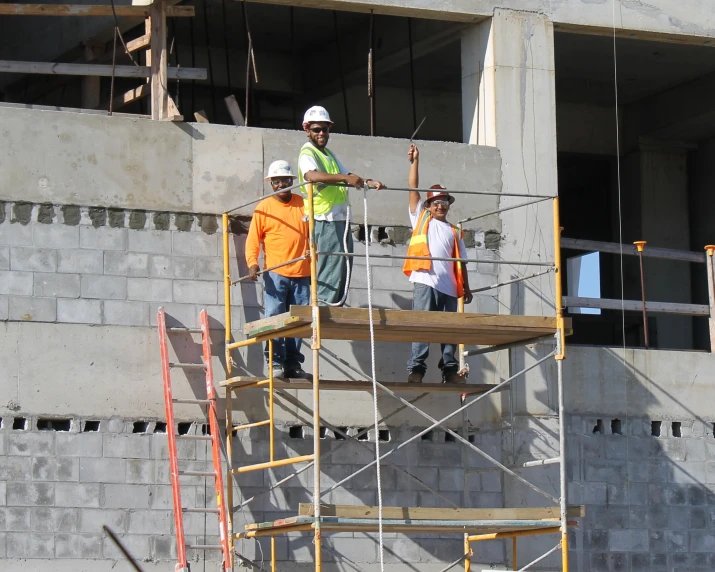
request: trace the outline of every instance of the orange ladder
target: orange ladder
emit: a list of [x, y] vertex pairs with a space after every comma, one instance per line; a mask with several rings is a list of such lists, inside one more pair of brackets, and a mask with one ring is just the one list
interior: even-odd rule
[[[202, 309], [200, 316], [201, 329], [177, 328], [167, 328], [165, 312], [163, 306], [158, 313], [158, 322], [167, 428], [169, 458], [176, 534], [177, 562], [174, 572], [190, 572], [186, 554], [187, 550], [220, 550], [223, 555], [223, 572], [231, 572], [231, 562], [227, 524], [227, 510], [223, 493], [224, 487], [216, 402], [217, 397], [214, 385], [210, 336], [207, 311]], [[214, 478], [217, 508], [191, 508], [181, 507], [180, 476], [202, 476]], [[220, 545], [201, 544], [186, 544], [183, 514], [188, 512], [216, 513], [218, 518]], [[177, 439], [202, 440], [211, 441], [213, 465], [213, 472], [179, 470], [177, 447]], [[177, 435], [173, 408], [175, 403], [206, 405], [209, 424], [209, 435]], [[207, 399], [173, 399], [170, 372], [172, 368], [192, 370], [200, 369], [205, 371]], [[167, 335], [174, 333], [201, 333], [202, 341], [202, 363], [178, 363], [169, 361]]]

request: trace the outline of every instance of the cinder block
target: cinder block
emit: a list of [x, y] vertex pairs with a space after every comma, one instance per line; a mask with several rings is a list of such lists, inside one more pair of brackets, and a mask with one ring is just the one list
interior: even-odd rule
[[41, 455], [47, 456], [54, 454], [55, 435], [50, 432], [11, 432], [8, 437], [8, 455], [28, 456]]
[[620, 483], [625, 482], [628, 476], [626, 463], [616, 460], [595, 459], [585, 460], [585, 476], [588, 481]]
[[209, 235], [202, 232], [172, 232], [173, 236], [173, 254], [181, 256], [216, 256], [219, 254], [218, 247], [218, 239], [220, 234]]
[[122, 275], [140, 277], [144, 277], [149, 276], [149, 254], [144, 253], [126, 252], [104, 252], [104, 273], [110, 275]]
[[0, 246], [0, 270], [9, 270], [10, 266], [10, 253], [9, 246]]
[[444, 491], [460, 491], [464, 490], [464, 480], [465, 472], [463, 469], [441, 468], [439, 470], [439, 490]]
[[[173, 510], [173, 491], [171, 485], [152, 485], [150, 495], [150, 508], [153, 510]], [[196, 491], [198, 487], [184, 485], [182, 480], [181, 492], [182, 506], [187, 507], [202, 507], [215, 508], [215, 494], [211, 495], [207, 495], [208, 504], [196, 505], [197, 496]], [[214, 503], [213, 507], [210, 502]]]
[[107, 458], [102, 458], [81, 458], [80, 463], [80, 481], [86, 483], [90, 482], [95, 483], [115, 483], [124, 482], [125, 474], [125, 459]]
[[20, 224], [7, 222], [4, 224], [0, 224], [0, 244], [11, 246], [28, 246], [32, 245], [32, 225], [28, 225], [24, 226]]
[[9, 319], [17, 321], [55, 322], [57, 318], [57, 302], [55, 298], [23, 297], [11, 296], [9, 299]]
[[147, 510], [130, 511], [128, 526], [128, 532], [131, 534], [171, 534], [173, 527], [173, 511]]
[[149, 326], [149, 304], [145, 302], [114, 300], [108, 300], [103, 303], [104, 311], [104, 324], [135, 326]]
[[57, 253], [55, 250], [30, 247], [11, 247], [10, 254], [10, 264], [11, 270], [22, 271], [51, 272], [57, 271]]
[[0, 294], [26, 296], [31, 296], [33, 289], [33, 276], [31, 272], [11, 271], [0, 271]]
[[80, 295], [80, 276], [76, 274], [42, 273], [35, 273], [33, 284], [33, 296], [38, 297], [49, 297], [78, 298]]
[[34, 481], [79, 481], [79, 459], [71, 457], [32, 457], [32, 477]]
[[492, 471], [481, 474], [481, 487], [482, 491], [487, 492], [492, 492], [497, 493], [502, 491], [502, 475], [500, 471]]
[[220, 257], [200, 257], [196, 259], [196, 278], [200, 280], [208, 280], [219, 281], [223, 280], [223, 259]]
[[9, 316], [9, 301], [8, 296], [0, 295], [0, 321], [7, 320]]
[[9, 507], [7, 508], [0, 508], [0, 529], [4, 531], [15, 532], [31, 531], [31, 512], [27, 507], [17, 508]]
[[79, 509], [71, 508], [60, 508], [43, 507], [30, 509], [31, 517], [31, 528], [33, 532], [54, 533], [71, 533], [79, 531]]
[[155, 560], [172, 560], [176, 558], [176, 542], [174, 538], [170, 536], [151, 536], [151, 542], [152, 558]]
[[32, 534], [11, 532], [6, 534], [6, 553], [8, 558], [17, 558], [40, 559], [38, 558], [50, 559], [54, 558], [54, 536], [51, 534]]
[[212, 282], [202, 282], [183, 280], [175, 280], [173, 284], [173, 297], [175, 302], [182, 303], [187, 303], [206, 304], [213, 305], [217, 304], [217, 290], [216, 283]]
[[100, 227], [86, 226], [80, 226], [80, 244], [81, 248], [101, 250], [112, 250], [117, 251], [126, 250], [127, 246], [127, 237], [128, 229], [124, 228], [114, 228], [107, 226]]
[[[346, 538], [336, 537], [332, 539], [332, 543], [334, 550], [344, 558], [356, 563], [374, 563], [377, 557], [376, 543], [373, 540], [365, 538]], [[419, 559], [419, 547], [415, 546], [417, 557]]]
[[28, 483], [12, 482], [7, 484], [7, 506], [52, 506], [54, 503], [54, 483]]
[[127, 300], [127, 278], [118, 276], [83, 275], [81, 278], [81, 293], [83, 298], [107, 300]]
[[35, 224], [33, 227], [33, 247], [55, 248], [79, 248], [79, 226], [72, 226], [61, 224]]
[[57, 253], [58, 262], [57, 271], [61, 273], [92, 274], [102, 274], [103, 270], [103, 252], [101, 251], [76, 249], [68, 250], [59, 249]]
[[6, 504], [6, 487], [7, 483], [4, 481], [0, 481], [0, 506], [5, 506]]
[[163, 254], [171, 254], [172, 250], [172, 240], [170, 231], [144, 230], [133, 231], [128, 232], [128, 251]]
[[689, 548], [690, 552], [706, 552], [710, 553], [715, 551], [715, 533], [706, 531], [695, 530], [690, 532], [690, 544]]
[[137, 434], [104, 434], [103, 449], [103, 453], [104, 457], [116, 457], [122, 459], [128, 459], [132, 458], [143, 459], [151, 459], [151, 437]]
[[[143, 560], [148, 560], [151, 556], [151, 551], [150, 542], [151, 536], [146, 535], [128, 534], [119, 535], [123, 545], [136, 559]], [[102, 545], [103, 551], [103, 558], [117, 560], [125, 558], [122, 552], [118, 549], [113, 541], [108, 536], [104, 536]]]
[[[402, 537], [400, 538], [386, 538], [383, 540], [384, 552], [384, 561], [387, 563], [413, 563], [420, 562], [421, 558], [421, 554], [420, 547], [416, 540], [417, 539]], [[370, 539], [374, 546], [376, 543]]]
[[190, 257], [173, 256], [172, 260], [173, 266], [173, 277], [184, 279], [196, 279], [196, 258]]
[[424, 466], [430, 466], [453, 467], [461, 466], [462, 462], [461, 448], [446, 443], [442, 444], [437, 444], [424, 442], [420, 442], [418, 446], [418, 464]]
[[102, 302], [98, 300], [72, 299], [57, 299], [57, 321], [65, 323], [77, 323], [102, 324]]
[[[372, 274], [372, 285], [374, 289], [379, 290], [409, 292], [413, 292], [414, 286], [400, 269], [392, 267], [386, 267], [384, 268], [374, 268]], [[362, 274], [358, 271], [355, 276]]]
[[126, 531], [127, 511], [123, 510], [112, 510], [104, 508], [105, 509], [84, 509], [80, 511], [79, 526], [79, 532], [88, 533], [100, 533], [105, 524], [117, 533], [122, 533]]
[[[150, 504], [150, 487], [147, 485], [123, 484], [108, 484], [103, 485], [104, 493], [104, 507], [109, 508], [142, 509], [148, 509]], [[121, 482], [121, 478], [113, 482]], [[138, 532], [130, 528], [130, 532]], [[125, 477], [122, 471], [121, 477]]]
[[172, 281], [167, 279], [145, 278], [128, 278], [128, 300], [135, 300], [165, 302], [172, 302]]
[[102, 542], [103, 534], [86, 534], [82, 535], [76, 534], [58, 534], [55, 538], [55, 554], [56, 558], [91, 559], [101, 559], [102, 555]]
[[150, 255], [149, 264], [149, 276], [159, 278], [173, 278], [172, 260], [171, 256], [159, 255]]
[[125, 480], [127, 483], [138, 484], [151, 484], [155, 483], [156, 477], [156, 470], [155, 461], [151, 460], [135, 459], [128, 459], [126, 462], [126, 476]]
[[81, 433], [63, 433], [56, 434], [56, 452], [57, 456], [74, 457], [102, 457], [102, 434], [93, 432], [89, 433], [85, 432]]

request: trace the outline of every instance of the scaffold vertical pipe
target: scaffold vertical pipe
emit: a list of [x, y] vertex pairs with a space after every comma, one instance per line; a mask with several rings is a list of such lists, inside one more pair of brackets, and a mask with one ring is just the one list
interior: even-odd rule
[[[275, 444], [274, 440], [275, 436], [274, 427], [274, 380], [273, 351], [274, 340], [271, 337], [268, 341], [269, 386], [269, 459], [271, 462], [275, 461]], [[276, 537], [272, 535], [270, 539], [271, 549], [271, 571], [276, 572], [277, 567], [276, 558]]]
[[553, 203], [555, 286], [555, 304], [557, 324], [557, 331], [556, 335], [557, 351], [555, 357], [557, 370], [559, 430], [560, 512], [562, 567], [563, 572], [569, 572], [567, 505], [566, 443], [566, 432], [563, 379], [563, 361], [565, 357], [565, 333], [563, 313], [561, 249], [560, 241], [561, 235], [559, 204], [559, 199], [555, 196]]
[[314, 462], [313, 497], [314, 522], [315, 572], [322, 572], [322, 559], [321, 514], [320, 499], [321, 495], [320, 480], [321, 465], [320, 460], [320, 429], [319, 366], [321, 342], [320, 333], [320, 315], [318, 303], [317, 251], [315, 236], [315, 226], [313, 197], [313, 184], [307, 184], [306, 188], [309, 211], [308, 215], [310, 243], [311, 295], [312, 317], [312, 335], [311, 344], [313, 363], [313, 444], [314, 448], [313, 455]]
[[[233, 498], [233, 476], [231, 472], [233, 431], [232, 416], [232, 388], [226, 388], [226, 448], [227, 452], [226, 473], [227, 528], [230, 557], [230, 567], [234, 570], [234, 559], [233, 516], [234, 507]], [[223, 233], [223, 260], [224, 282], [225, 328], [225, 343], [227, 348], [231, 340], [231, 291], [229, 236], [229, 220], [228, 213], [223, 213], [222, 217]], [[231, 375], [231, 365], [230, 350], [225, 349], [225, 359], [227, 374]]]
[[706, 256], [707, 278], [709, 298], [709, 307], [710, 311], [709, 322], [709, 328], [711, 352], [715, 354], [715, 271], [713, 263], [713, 256], [715, 253], [715, 245], [705, 245]]
[[465, 553], [464, 568], [465, 572], [471, 572], [471, 555], [472, 555], [470, 542], [468, 533], [464, 533], [464, 555]]
[[513, 570], [518, 570], [518, 564], [517, 543], [517, 536], [512, 537], [512, 550], [513, 566]]
[[[459, 368], [460, 372], [464, 370], [466, 366], [466, 360], [464, 355], [464, 351], [465, 347], [464, 344], [458, 344]], [[464, 297], [460, 297], [458, 300], [458, 313], [464, 313], [465, 307]], [[458, 231], [458, 235], [461, 239], [463, 230], [461, 223], [457, 225]], [[459, 256], [466, 258], [466, 253], [462, 253], [460, 252]], [[463, 263], [457, 263], [461, 265]], [[464, 269], [466, 272], [466, 267]]]

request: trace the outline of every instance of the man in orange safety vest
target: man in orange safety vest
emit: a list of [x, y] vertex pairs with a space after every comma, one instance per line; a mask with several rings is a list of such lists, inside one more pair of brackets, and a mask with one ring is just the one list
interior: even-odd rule
[[[460, 230], [446, 220], [450, 206], [455, 200], [442, 185], [433, 185], [423, 203], [418, 191], [409, 191], [409, 214], [413, 231], [407, 252], [408, 256], [419, 256], [441, 258], [466, 258], [466, 249]], [[466, 263], [447, 261], [406, 259], [403, 270], [414, 286], [413, 310], [457, 312], [458, 298], [463, 297], [466, 305], [472, 301], [472, 295], [469, 288]], [[459, 361], [456, 344], [441, 344], [442, 354], [439, 366], [442, 371], [442, 381], [446, 383], [466, 383], [466, 374], [459, 371]], [[408, 382], [418, 383], [423, 380], [427, 368], [426, 363], [429, 353], [429, 342], [412, 342], [412, 355], [408, 363]], [[419, 151], [415, 145], [411, 145], [409, 153], [411, 164], [407, 185], [414, 189], [419, 187]]]

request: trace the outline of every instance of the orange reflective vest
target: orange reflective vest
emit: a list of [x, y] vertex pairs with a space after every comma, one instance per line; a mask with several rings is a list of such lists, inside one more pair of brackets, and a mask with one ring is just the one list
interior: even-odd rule
[[[413, 231], [407, 251], [407, 256], [431, 257], [428, 241], [428, 231], [429, 223], [432, 218], [431, 214], [428, 209], [423, 210]], [[409, 277], [413, 271], [429, 271], [432, 267], [432, 261], [428, 259], [406, 259], [403, 268], [403, 272]], [[464, 286], [462, 268], [462, 263], [458, 262], [454, 262], [454, 269], [456, 280], [458, 297], [464, 297]], [[459, 240], [463, 237], [456, 226], [449, 224], [454, 234], [454, 247], [450, 257], [455, 258], [460, 258], [459, 245]]]

